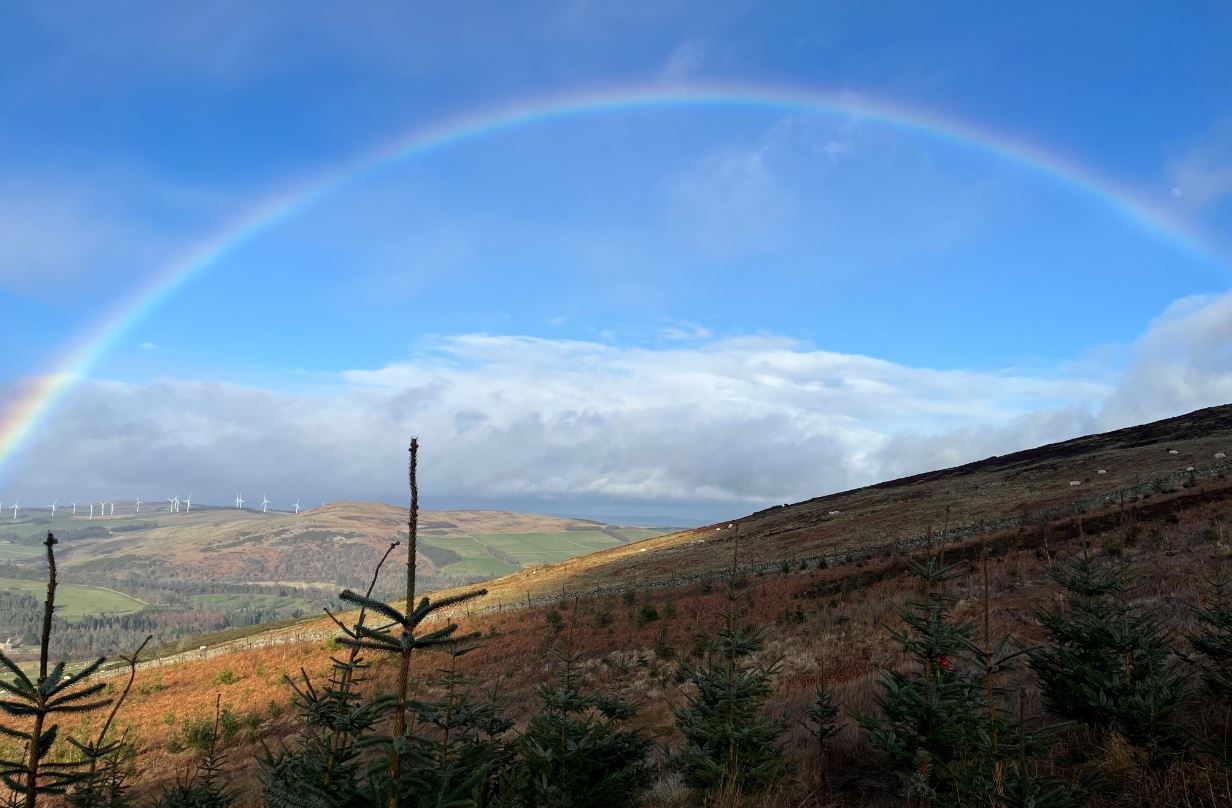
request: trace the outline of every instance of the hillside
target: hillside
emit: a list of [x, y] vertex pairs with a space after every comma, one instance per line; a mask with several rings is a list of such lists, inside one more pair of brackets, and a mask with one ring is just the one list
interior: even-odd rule
[[[538, 709], [533, 690], [555, 670], [558, 648], [581, 653], [587, 684], [638, 699], [636, 725], [670, 750], [679, 746], [670, 708], [684, 704], [687, 692], [677, 679], [680, 661], [696, 659], [698, 630], [712, 629], [725, 601], [721, 582], [737, 550], [736, 591], [749, 619], [768, 632], [760, 660], [779, 663], [769, 709], [790, 716], [785, 740], [799, 766], [778, 791], [745, 805], [897, 804], [883, 763], [847, 711], [875, 712], [882, 669], [905, 670], [912, 662], [889, 638], [898, 610], [916, 589], [906, 563], [912, 555], [938, 554], [962, 571], [948, 586], [959, 618], [977, 621], [986, 574], [991, 629], [1027, 644], [1044, 641], [1035, 610], [1063, 602], [1049, 569], [1091, 542], [1091, 552], [1133, 576], [1132, 605], [1167, 622], [1178, 642], [1195, 626], [1188, 605], [1210, 602], [1202, 577], [1232, 561], [1226, 526], [1232, 515], [1232, 484], [1221, 452], [1232, 442], [1232, 407], [1221, 407], [1141, 427], [1076, 440], [773, 509], [726, 524], [668, 535], [517, 573], [490, 583], [491, 594], [450, 616], [485, 640], [463, 663], [474, 692], [497, 687], [506, 713], [521, 725]], [[291, 731], [291, 693], [282, 676], [326, 673], [334, 629], [320, 617], [239, 638], [204, 640], [201, 649], [150, 661], [138, 673], [136, 690], [121, 716], [147, 770], [143, 783], [166, 782], [191, 759], [184, 741], [208, 719], [216, 694], [233, 717], [229, 778], [252, 798], [259, 744], [284, 740]], [[1180, 761], [1165, 777], [1141, 778], [1122, 746], [1093, 744], [1083, 732], [1062, 736], [1051, 773], [1081, 784], [1089, 771], [1104, 772], [1097, 792], [1082, 792], [1085, 805], [1227, 805], [1226, 786], [1196, 762]], [[798, 720], [816, 686], [826, 685], [842, 711], [826, 774]], [[666, 767], [658, 767], [656, 789], [644, 804], [656, 808], [696, 804]], [[1020, 663], [1006, 673], [1005, 687], [1031, 689], [1023, 713], [1035, 725], [1047, 723], [1032, 674]], [[370, 687], [389, 693], [396, 667], [377, 660]], [[429, 671], [438, 663], [423, 657], [417, 696], [437, 697]], [[1187, 719], [1188, 732], [1214, 732], [1195, 711]], [[914, 542], [931, 528], [934, 541], [926, 546]]]
[[[184, 636], [316, 614], [343, 588], [367, 586], [370, 569], [391, 544], [405, 535], [405, 510], [387, 504], [341, 501], [297, 514], [195, 506], [191, 512], [176, 512], [146, 503], [138, 515], [134, 503], [117, 503], [117, 516], [89, 518], [87, 512], [61, 508], [53, 520], [47, 512], [27, 511], [20, 520], [0, 524], [0, 596], [0, 635], [33, 639], [37, 630], [38, 598], [17, 596], [27, 588], [19, 579], [41, 580], [43, 565], [39, 543], [50, 529], [59, 539], [59, 570], [64, 583], [93, 587], [94, 598], [76, 600], [78, 607], [60, 614], [64, 617], [133, 613], [134, 598], [150, 606], [131, 618], [93, 621], [88, 630], [76, 623], [59, 632], [64, 652], [77, 658], [106, 652], [124, 640], [151, 632], [162, 645]], [[653, 528], [620, 526], [554, 516], [493, 511], [426, 511], [422, 515], [417, 574], [423, 587], [438, 588], [468, 583], [622, 544], [663, 532]], [[377, 593], [397, 593], [402, 577], [393, 567], [378, 585]], [[19, 581], [6, 587], [2, 579]]]
[[[306, 584], [339, 585], [338, 577], [363, 558], [382, 551], [406, 529], [404, 509], [386, 504], [341, 501], [297, 514], [199, 507], [190, 513], [170, 513], [164, 505], [135, 515], [130, 504], [120, 503], [127, 513], [113, 517], [66, 516], [63, 507], [56, 519], [35, 517], [0, 526], [0, 536], [12, 543], [0, 545], [8, 561], [37, 556], [40, 537], [49, 528], [64, 538], [63, 567], [68, 574], [109, 574], [118, 570], [144, 575], [166, 575], [185, 580], [255, 583], [291, 581]], [[523, 564], [541, 564], [661, 532], [544, 515], [489, 511], [424, 511], [423, 516], [421, 571], [422, 576], [486, 577], [516, 569]]]
[[741, 564], [757, 566], [820, 556], [841, 557], [850, 551], [924, 538], [929, 533], [965, 534], [994, 527], [1013, 527], [1066, 511], [1075, 505], [1087, 510], [1110, 504], [1122, 495], [1147, 497], [1232, 469], [1232, 463], [1216, 454], [1232, 455], [1232, 404], [1147, 424], [1084, 437], [763, 510], [735, 520], [674, 533], [586, 555], [545, 568], [525, 570], [486, 584], [492, 599], [507, 602], [564, 592], [646, 585], [715, 574], [730, 564], [733, 539], [739, 534]]

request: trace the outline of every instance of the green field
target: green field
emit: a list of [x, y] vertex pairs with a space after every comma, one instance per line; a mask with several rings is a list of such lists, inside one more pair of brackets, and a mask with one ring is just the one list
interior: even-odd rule
[[617, 539], [598, 531], [571, 531], [554, 533], [500, 534], [479, 534], [474, 537], [478, 543], [491, 546], [518, 560], [524, 566], [538, 565], [558, 562], [599, 550], [621, 546]]
[[440, 569], [447, 574], [461, 576], [471, 576], [498, 577], [516, 572], [520, 567], [513, 565], [488, 555], [481, 557], [467, 558], [462, 561], [447, 565]]
[[23, 560], [42, 555], [45, 549], [40, 546], [19, 545], [5, 542], [0, 542], [0, 561], [19, 560]]
[[[312, 612], [319, 608], [319, 604], [300, 597], [271, 594], [241, 594], [219, 593], [189, 596], [192, 602], [228, 611], [234, 611], [244, 609], [266, 609], [291, 611], [298, 608], [306, 612]], [[322, 599], [328, 601], [328, 596]]]
[[[136, 612], [145, 607], [144, 603], [121, 593], [102, 588], [72, 584], [58, 584], [56, 591], [56, 614], [61, 617], [71, 618], [87, 614], [118, 614]], [[7, 578], [0, 578], [0, 590], [27, 592], [42, 601], [46, 592], [46, 586], [44, 582]]]

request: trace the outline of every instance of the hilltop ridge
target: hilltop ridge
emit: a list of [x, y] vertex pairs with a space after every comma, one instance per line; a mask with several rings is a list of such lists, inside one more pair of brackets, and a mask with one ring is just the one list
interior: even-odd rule
[[1090, 435], [760, 510], [739, 518], [672, 533], [576, 558], [548, 567], [521, 571], [487, 584], [492, 596], [508, 602], [539, 594], [671, 581], [725, 569], [730, 560], [732, 541], [739, 535], [741, 561], [752, 565], [854, 551], [858, 548], [884, 545], [966, 525], [989, 524], [1082, 502], [1088, 504], [1122, 490], [1174, 485], [1191, 465], [1195, 475], [1212, 475], [1232, 466], [1215, 454], [1232, 455], [1232, 405], [1220, 405], [1142, 425]]

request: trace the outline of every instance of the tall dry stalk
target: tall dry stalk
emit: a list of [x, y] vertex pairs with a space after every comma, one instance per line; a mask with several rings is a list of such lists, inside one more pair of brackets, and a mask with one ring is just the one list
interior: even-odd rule
[[[410, 500], [408, 512], [408, 550], [406, 568], [405, 608], [408, 615], [414, 606], [418, 516], [419, 508], [417, 474], [417, 460], [419, 445], [417, 437], [412, 437], [408, 451], [408, 480], [410, 492]], [[404, 644], [400, 657], [397, 699], [395, 704], [394, 727], [394, 738], [400, 738], [405, 734], [411, 653], [413, 645]], [[393, 748], [390, 763], [390, 774], [394, 784], [399, 781], [401, 773], [401, 757], [396, 743]], [[387, 808], [396, 808], [397, 796], [390, 794]]]

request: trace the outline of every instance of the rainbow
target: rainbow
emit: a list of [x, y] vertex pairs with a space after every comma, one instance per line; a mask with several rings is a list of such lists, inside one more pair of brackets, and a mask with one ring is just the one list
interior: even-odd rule
[[135, 324], [176, 294], [185, 284], [241, 247], [337, 191], [373, 173], [437, 148], [523, 126], [599, 113], [685, 107], [723, 107], [841, 115], [892, 127], [979, 151], [1055, 181], [1106, 206], [1178, 250], [1205, 262], [1219, 263], [1214, 249], [1168, 210], [1099, 175], [1075, 161], [986, 128], [899, 103], [890, 103], [857, 95], [768, 86], [735, 84], [691, 84], [684, 86], [629, 86], [551, 96], [486, 108], [410, 130], [349, 161], [334, 166], [266, 198], [210, 236], [196, 244], [129, 293], [116, 308], [77, 339], [57, 363], [55, 371], [30, 382], [0, 419], [0, 473], [53, 410], [55, 406]]

